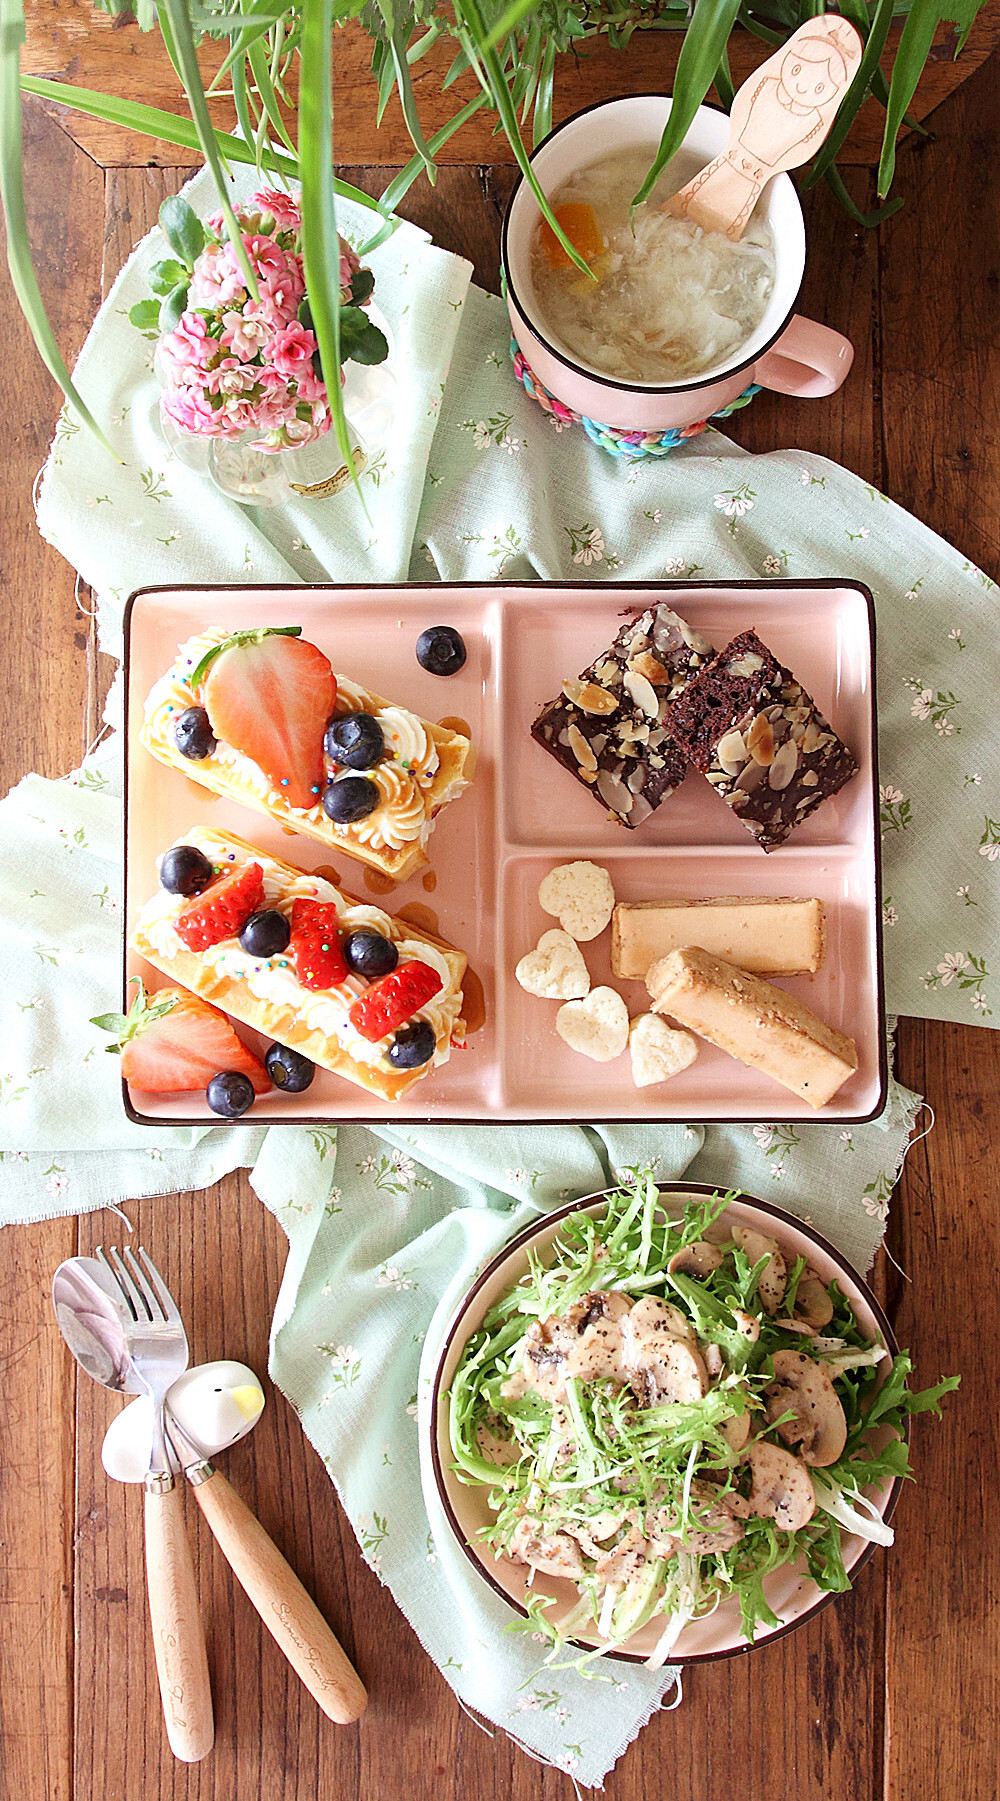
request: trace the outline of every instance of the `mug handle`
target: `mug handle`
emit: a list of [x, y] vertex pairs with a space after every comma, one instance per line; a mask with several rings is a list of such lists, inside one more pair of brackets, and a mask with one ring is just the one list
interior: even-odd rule
[[796, 313], [775, 344], [756, 363], [753, 374], [754, 381], [775, 392], [803, 398], [823, 397], [834, 393], [848, 376], [854, 357], [854, 347], [845, 336], [818, 322]]

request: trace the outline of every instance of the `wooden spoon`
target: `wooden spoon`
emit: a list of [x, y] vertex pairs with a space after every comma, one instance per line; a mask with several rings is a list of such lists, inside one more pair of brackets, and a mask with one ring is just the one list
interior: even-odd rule
[[667, 210], [738, 241], [766, 182], [775, 174], [801, 165], [817, 151], [826, 137], [861, 59], [863, 46], [857, 30], [839, 14], [824, 14], [805, 22], [738, 90], [731, 111], [727, 148], [666, 203]]

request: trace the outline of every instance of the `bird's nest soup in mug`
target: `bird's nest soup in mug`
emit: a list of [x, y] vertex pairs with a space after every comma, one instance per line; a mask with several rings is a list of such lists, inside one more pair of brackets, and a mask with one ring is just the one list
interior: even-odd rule
[[549, 196], [556, 218], [591, 270], [587, 276], [574, 265], [547, 222], [539, 219], [531, 246], [531, 275], [540, 315], [571, 357], [596, 373], [622, 382], [659, 385], [685, 381], [730, 363], [763, 317], [775, 280], [774, 237], [757, 208], [738, 242], [663, 210], [665, 202], [697, 171], [700, 163], [679, 153], [665, 169], [646, 202], [633, 210], [630, 203], [647, 173], [654, 151], [641, 145], [576, 171]]

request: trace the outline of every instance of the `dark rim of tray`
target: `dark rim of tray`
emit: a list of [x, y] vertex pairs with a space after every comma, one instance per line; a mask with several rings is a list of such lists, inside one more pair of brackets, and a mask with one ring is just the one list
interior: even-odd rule
[[[655, 384], [621, 381], [602, 375], [574, 359], [545, 336], [543, 331], [528, 315], [517, 294], [510, 270], [508, 254], [508, 225], [513, 205], [525, 177], [519, 173], [505, 210], [501, 233], [500, 258], [509, 299], [526, 327], [555, 359], [574, 374], [615, 392], [660, 395], [681, 394], [715, 386], [750, 368], [776, 344], [792, 319], [804, 276], [804, 269], [785, 315], [771, 337], [752, 354], [716, 375], [677, 383]], [[555, 126], [530, 154], [528, 162], [533, 162], [552, 139], [578, 120], [615, 102], [604, 100], [583, 108]], [[661, 99], [670, 97], [653, 91], [619, 98], [631, 99]], [[705, 108], [726, 117], [718, 107]]]
[[[469, 1545], [453, 1509], [445, 1484], [438, 1441], [438, 1414], [445, 1398], [442, 1394], [444, 1366], [462, 1320], [472, 1301], [502, 1263], [543, 1229], [579, 1210], [593, 1206], [617, 1190], [609, 1189], [568, 1203], [530, 1224], [503, 1246], [462, 1298], [446, 1330], [435, 1371], [430, 1404], [430, 1450], [436, 1490], [453, 1535], [474, 1568], [508, 1607], [525, 1619], [529, 1617], [523, 1606], [511, 1597]], [[748, 1204], [812, 1239], [857, 1285], [869, 1306], [893, 1358], [900, 1348], [884, 1311], [869, 1286], [840, 1251], [818, 1231], [788, 1211], [742, 1191], [734, 1191], [732, 1202]], [[667, 1663], [685, 1665], [721, 1661], [768, 1646], [807, 1623], [839, 1597], [837, 1592], [823, 1592], [793, 1621], [767, 1632], [754, 1642], [742, 1642], [726, 1650], [698, 1653], [688, 1657], [669, 1657]], [[708, 1196], [721, 1192], [717, 1185], [681, 1181], [657, 1183], [661, 1195], [700, 1194]], [[894, 1477], [881, 1518], [887, 1524], [896, 1509], [904, 1478]], [[880, 1547], [869, 1540], [849, 1572], [853, 1589], [856, 1576]], [[605, 1654], [611, 1659], [644, 1666], [647, 1656], [617, 1648]], [[567, 1642], [585, 1651], [592, 1651], [593, 1645], [574, 1639]], [[910, 1436], [909, 1416], [904, 1417], [903, 1439], [908, 1445]]]
[[[592, 592], [596, 588], [617, 596], [726, 589], [762, 592], [781, 591], [781, 580], [748, 579], [738, 580], [609, 581], [598, 584], [581, 580], [555, 583], [502, 580], [491, 582], [467, 581], [438, 584], [420, 582], [384, 583], [204, 583], [148, 584], [130, 594], [123, 613], [125, 691], [123, 841], [124, 888], [123, 917], [128, 920], [129, 716], [132, 608], [141, 597], [199, 592], [208, 594], [321, 592], [328, 593], [424, 591], [440, 586], [443, 597], [448, 591], [541, 588]], [[876, 1103], [869, 1112], [811, 1119], [777, 1114], [686, 1116], [698, 1124], [813, 1124], [836, 1126], [865, 1124], [879, 1117], [887, 1104], [888, 1077], [882, 921], [882, 890], [879, 830], [878, 730], [875, 670], [875, 611], [871, 589], [854, 578], [798, 578], [783, 585], [817, 591], [848, 588], [864, 595], [868, 614], [870, 655], [870, 708], [877, 1019], [879, 1034], [879, 1083]], [[202, 1115], [165, 1117], [145, 1113], [133, 1106], [124, 1077], [121, 1081], [124, 1112], [133, 1123], [162, 1128], [244, 1124], [251, 1126], [315, 1126], [400, 1124], [473, 1126], [498, 1124], [493, 1116], [474, 1117], [442, 1115], [432, 1111], [403, 1111], [360, 1117], [355, 1114], [286, 1115], [256, 1112], [257, 1102], [236, 1122]], [[614, 1114], [603, 1116], [616, 1125], [650, 1125], [679, 1123], [672, 1115], [661, 1119]], [[128, 944], [123, 924], [122, 945], [122, 1009], [128, 1012]], [[500, 1122], [516, 1125], [582, 1123], [543, 1115]]]

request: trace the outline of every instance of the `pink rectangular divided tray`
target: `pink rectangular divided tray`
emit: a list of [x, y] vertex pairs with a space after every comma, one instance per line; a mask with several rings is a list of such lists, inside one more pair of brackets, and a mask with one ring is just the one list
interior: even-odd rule
[[[133, 596], [126, 617], [127, 710], [126, 929], [157, 884], [155, 858], [195, 823], [229, 830], [306, 871], [334, 870], [341, 886], [395, 913], [403, 912], [464, 950], [476, 978], [466, 995], [485, 1018], [445, 1067], [414, 1087], [391, 1116], [380, 1099], [322, 1070], [301, 1096], [271, 1093], [256, 1101], [247, 1124], [357, 1121], [864, 1121], [885, 1105], [886, 1065], [881, 961], [873, 610], [868, 590], [847, 581], [725, 584], [684, 582], [434, 586], [145, 589]], [[558, 1002], [536, 999], [515, 983], [514, 965], [556, 922], [537, 905], [538, 883], [554, 864], [590, 858], [608, 868], [618, 899], [691, 899], [726, 895], [820, 897], [826, 906], [827, 954], [817, 975], [779, 980], [825, 1020], [856, 1040], [860, 1068], [830, 1104], [817, 1113], [770, 1079], [703, 1043], [695, 1064], [663, 1086], [635, 1088], [628, 1054], [602, 1065], [569, 1050], [554, 1030]], [[472, 787], [440, 814], [429, 842], [430, 866], [388, 895], [372, 891], [370, 872], [349, 857], [201, 789], [195, 781], [156, 762], [138, 741], [144, 698], [185, 639], [199, 630], [299, 623], [339, 671], [433, 721], [464, 722], [479, 753]], [[529, 735], [537, 711], [610, 644], [624, 615], [664, 600], [720, 647], [751, 626], [810, 692], [857, 759], [861, 772], [768, 856], [702, 778], [692, 770], [680, 789], [635, 832], [622, 829]], [[423, 671], [413, 652], [420, 631], [441, 622], [460, 630], [469, 654], [462, 672], [445, 680]], [[583, 949], [593, 982], [618, 986], [634, 1016], [649, 1007], [644, 984], [611, 977], [607, 932]], [[215, 1119], [201, 1096], [148, 1097], [142, 1121], [201, 1124]], [[124, 973], [160, 987], [165, 980], [126, 949]], [[485, 1007], [478, 1009], [471, 993], [480, 984]]]

